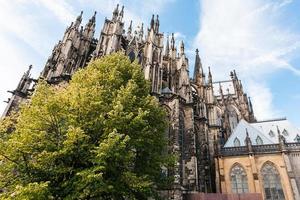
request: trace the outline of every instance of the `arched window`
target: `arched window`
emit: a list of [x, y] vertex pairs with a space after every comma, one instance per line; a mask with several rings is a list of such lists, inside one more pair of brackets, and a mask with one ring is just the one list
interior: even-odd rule
[[261, 170], [261, 174], [263, 178], [263, 183], [265, 196], [265, 200], [285, 200], [284, 195], [280, 179], [280, 176], [277, 170], [273, 164], [269, 163], [268, 163], [264, 165]]
[[234, 146], [237, 147], [241, 146], [240, 140], [237, 138], [235, 138], [234, 141]]
[[257, 136], [256, 140], [256, 144], [259, 145], [263, 145], [263, 141], [260, 136]]
[[237, 164], [231, 170], [230, 176], [231, 178], [231, 182], [232, 192], [235, 193], [247, 193], [248, 191], [248, 185], [247, 176], [245, 171], [241, 165]]

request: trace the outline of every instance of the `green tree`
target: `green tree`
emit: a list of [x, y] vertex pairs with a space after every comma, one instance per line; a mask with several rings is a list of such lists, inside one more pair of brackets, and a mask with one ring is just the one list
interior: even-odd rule
[[41, 79], [30, 102], [22, 107], [12, 129], [10, 120], [5, 119], [0, 127], [0, 156], [1, 160], [0, 171], [0, 187], [4, 191], [0, 197], [4, 199], [145, 199], [149, 197], [157, 198], [157, 189], [165, 186], [170, 181], [160, 172], [163, 166], [172, 166], [174, 160], [169, 156], [162, 153], [167, 145], [165, 135], [166, 122], [165, 113], [155, 98], [149, 95], [149, 82], [145, 80], [140, 66], [136, 63], [131, 63], [126, 56], [116, 53], [92, 62], [85, 68], [78, 71], [72, 78], [69, 84], [62, 84], [58, 86], [50, 86]]

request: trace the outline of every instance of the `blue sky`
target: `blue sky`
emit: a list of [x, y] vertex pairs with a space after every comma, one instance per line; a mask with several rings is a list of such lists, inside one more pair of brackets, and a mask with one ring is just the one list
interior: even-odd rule
[[[200, 54], [205, 70], [211, 65], [214, 80], [228, 79], [230, 70], [235, 69], [242, 80], [245, 90], [252, 98], [257, 119], [264, 119], [280, 117], [286, 117], [297, 126], [300, 127], [300, 4], [300, 0], [180, 0], [46, 0], [0, 0], [0, 100], [6, 100], [10, 95], [5, 91], [14, 89], [23, 73], [27, 70], [29, 64], [33, 64], [33, 76], [37, 77], [43, 68], [47, 58], [51, 53], [53, 47], [62, 37], [66, 27], [74, 20], [82, 9], [84, 13], [84, 24], [92, 15], [97, 10], [97, 31], [95, 36], [98, 37], [105, 17], [111, 17], [111, 12], [117, 3], [125, 6], [125, 27], [132, 20], [135, 27], [143, 22], [147, 27], [152, 14], [159, 14], [161, 31], [167, 34], [174, 32], [177, 40], [184, 40], [190, 64], [190, 73], [193, 73], [194, 55], [195, 48], [199, 48]], [[4, 109], [6, 103], [0, 103], [0, 112]]]

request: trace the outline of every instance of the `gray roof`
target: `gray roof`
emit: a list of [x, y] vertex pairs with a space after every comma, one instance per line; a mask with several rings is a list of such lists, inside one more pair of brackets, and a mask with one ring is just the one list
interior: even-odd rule
[[296, 142], [295, 138], [296, 138], [298, 134], [300, 137], [300, 130], [293, 126], [290, 122], [285, 119], [282, 119], [278, 120], [272, 120], [261, 122], [253, 123], [249, 123], [244, 120], [241, 120], [228, 139], [224, 147], [234, 147], [234, 142], [237, 138], [240, 142], [240, 146], [245, 146], [246, 132], [246, 128], [247, 130], [250, 138], [252, 142], [252, 145], [258, 145], [257, 141], [258, 135], [263, 142], [263, 144], [278, 144], [278, 134], [277, 127], [278, 127], [280, 134], [284, 136], [286, 141], [286, 142], [291, 143]]

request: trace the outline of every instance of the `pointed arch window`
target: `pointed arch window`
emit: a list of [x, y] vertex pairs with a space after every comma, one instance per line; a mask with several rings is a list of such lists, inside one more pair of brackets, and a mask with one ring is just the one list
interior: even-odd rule
[[299, 142], [300, 144], [300, 137], [297, 133], [297, 135], [294, 140], [295, 142]]
[[241, 165], [237, 164], [232, 168], [230, 173], [231, 181], [232, 192], [235, 193], [247, 193], [248, 191], [248, 185], [247, 176], [245, 171]]
[[259, 136], [257, 136], [256, 140], [256, 144], [259, 145], [263, 145], [263, 141], [261, 137]]
[[287, 130], [285, 128], [282, 133], [284, 136], [288, 136], [289, 135]]
[[234, 146], [237, 147], [241, 146], [240, 140], [236, 137], [234, 140]]
[[269, 136], [274, 137], [275, 137], [275, 135], [273, 131], [271, 130], [270, 129]]
[[264, 165], [261, 170], [261, 174], [263, 178], [263, 182], [265, 199], [268, 200], [283, 200], [285, 199], [283, 191], [279, 173], [275, 167], [272, 163], [268, 163]]

